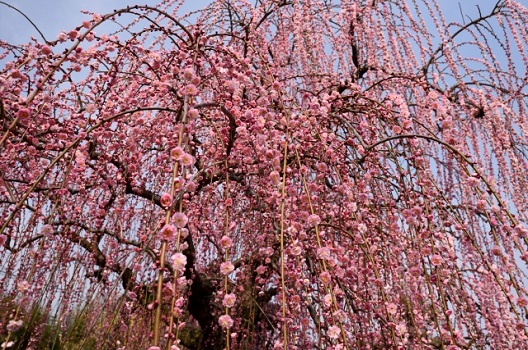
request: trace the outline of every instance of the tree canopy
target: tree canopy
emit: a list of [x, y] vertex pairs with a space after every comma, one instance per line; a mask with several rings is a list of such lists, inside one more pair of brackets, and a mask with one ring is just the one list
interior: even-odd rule
[[[131, 349], [525, 349], [528, 339], [527, 251], [528, 243], [528, 9], [514, 0], [500, 0], [489, 8], [460, 13], [458, 23], [444, 16], [441, 0], [217, 0], [192, 14], [177, 13], [183, 1], [165, 0], [157, 6], [129, 6], [107, 14], [88, 14], [79, 27], [60, 33], [54, 42], [38, 37], [21, 46], [0, 41], [0, 298], [2, 348], [29, 346], [43, 340], [49, 322], [74, 325], [60, 335], [74, 348]], [[68, 348], [56, 338], [52, 349]]]

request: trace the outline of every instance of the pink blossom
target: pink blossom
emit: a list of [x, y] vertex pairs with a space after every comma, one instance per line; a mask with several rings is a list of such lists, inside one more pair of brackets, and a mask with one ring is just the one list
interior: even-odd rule
[[341, 331], [339, 327], [335, 325], [330, 327], [329, 326], [327, 334], [330, 339], [337, 339], [339, 336]]
[[330, 276], [329, 272], [325, 271], [326, 272], [322, 272], [319, 277], [322, 283], [326, 285], [330, 284], [331, 280], [331, 274]]
[[172, 255], [171, 259], [172, 259], [174, 269], [180, 271], [182, 271], [185, 267], [187, 263], [187, 258], [184, 254], [180, 253], [175, 253], [177, 254]]
[[443, 263], [443, 258], [439, 255], [436, 254], [431, 256], [431, 261], [432, 265], [437, 266], [438, 266]]
[[491, 250], [491, 254], [497, 256], [501, 256], [502, 254], [502, 248], [501, 250], [500, 246], [494, 245], [496, 246], [493, 246]]
[[229, 315], [224, 315], [220, 316], [218, 321], [220, 326], [224, 329], [230, 329], [233, 325], [234, 323], [232, 319]]
[[76, 39], [78, 37], [79, 33], [77, 30], [71, 30], [68, 34], [69, 38], [72, 40]]
[[517, 300], [518, 305], [521, 307], [526, 307], [528, 305], [528, 301], [523, 297], [519, 297]]
[[193, 96], [197, 95], [199, 91], [195, 85], [191, 84], [188, 85], [184, 87], [182, 92], [184, 95]]
[[185, 180], [183, 179], [184, 178], [178, 177], [174, 179], [174, 187], [175, 191], [180, 191], [183, 187], [185, 183]]
[[222, 302], [225, 307], [229, 308], [233, 307], [236, 301], [236, 295], [231, 293], [230, 294], [226, 294], [223, 299], [223, 302]]
[[87, 159], [87, 155], [83, 153], [84, 152], [80, 150], [76, 150], [75, 153], [75, 161], [78, 167], [83, 167], [85, 164]]
[[447, 130], [448, 129], [452, 127], [453, 125], [452, 119], [448, 116], [444, 118], [441, 123], [442, 128]]
[[187, 237], [189, 232], [187, 228], [180, 228], [180, 237], [182, 240], [186, 238]]
[[168, 193], [163, 193], [161, 196], [160, 202], [163, 207], [167, 208], [171, 206], [172, 204], [173, 199], [171, 195]]
[[521, 225], [516, 225], [514, 229], [514, 231], [518, 237], [524, 238], [528, 236], [528, 229], [524, 227]]
[[13, 69], [10, 73], [10, 74], [12, 78], [17, 79], [21, 77], [21, 74], [19, 70], [17, 69]]
[[302, 252], [302, 247], [298, 245], [295, 245], [291, 250], [291, 254], [295, 256], [299, 256]]
[[396, 328], [397, 333], [401, 336], [405, 335], [407, 332], [407, 328], [405, 324], [404, 324], [401, 323], [397, 325]]
[[307, 221], [308, 225], [313, 226], [314, 226], [318, 225], [321, 221], [320, 217], [316, 214], [312, 214], [310, 215], [309, 215], [306, 221]]
[[182, 228], [187, 225], [188, 221], [188, 218], [184, 213], [178, 212], [176, 213], [175, 213], [173, 217], [173, 221], [178, 228]]
[[173, 148], [170, 153], [172, 159], [177, 160], [181, 160], [185, 152], [182, 148], [178, 146], [178, 147]]
[[347, 318], [347, 314], [342, 310], [338, 310], [332, 313], [333, 317], [340, 322], [345, 322]]
[[317, 257], [324, 260], [329, 260], [331, 257], [332, 256], [331, 251], [328, 247], [322, 247], [317, 249]]
[[54, 230], [52, 225], [47, 224], [43, 226], [41, 232], [44, 236], [49, 237], [54, 234]]
[[392, 315], [396, 314], [397, 310], [397, 305], [393, 303], [389, 303], [388, 305], [387, 303], [387, 312]]
[[483, 211], [486, 209], [487, 204], [486, 200], [480, 199], [482, 200], [477, 201], [476, 206], [478, 210]]
[[272, 181], [272, 182], [276, 184], [280, 183], [281, 177], [280, 179], [280, 175], [278, 171], [272, 171], [270, 174], [270, 178]]
[[198, 183], [195, 181], [189, 181], [187, 184], [186, 188], [188, 192], [194, 192], [198, 187]]
[[366, 234], [368, 230], [366, 225], [362, 223], [358, 225], [358, 231], [362, 234]]
[[323, 299], [323, 301], [325, 305], [325, 306], [330, 307], [332, 305], [332, 301], [333, 299], [331, 294], [326, 294]]
[[30, 110], [27, 108], [22, 108], [18, 110], [16, 116], [21, 120], [27, 120], [30, 116]]
[[221, 263], [220, 267], [220, 271], [223, 275], [227, 275], [233, 271], [234, 269], [234, 265], [229, 261]]
[[163, 226], [163, 227], [160, 231], [160, 235], [162, 240], [165, 240], [170, 241], [174, 239], [176, 235], [177, 230], [175, 226], [168, 224], [167, 224]]
[[326, 163], [319, 162], [316, 164], [316, 168], [321, 172], [326, 172], [328, 171], [328, 167]]
[[227, 236], [224, 235], [221, 239], [220, 242], [221, 247], [225, 249], [231, 247], [233, 242], [231, 238]]
[[195, 163], [195, 159], [190, 154], [186, 153], [184, 153], [181, 159], [183, 165], [188, 167], [189, 166], [193, 165]]
[[199, 115], [199, 111], [197, 109], [193, 108], [191, 108], [188, 112], [188, 116], [190, 119], [194, 119], [198, 117]]
[[263, 274], [267, 271], [267, 267], [263, 265], [259, 265], [256, 269], [257, 274]]
[[154, 310], [156, 307], [158, 303], [156, 302], [158, 301], [154, 301], [154, 302], [148, 304], [147, 307], [148, 310]]
[[191, 68], [186, 68], [185, 70], [184, 68], [183, 75], [184, 79], [188, 81], [191, 81], [195, 75], [195, 73], [193, 69]]
[[65, 32], [61, 32], [61, 34], [60, 32], [57, 38], [59, 40], [57, 41], [64, 42], [66, 41], [68, 37], [66, 33]]
[[478, 185], [480, 181], [477, 177], [475, 177], [471, 176], [467, 178], [466, 183], [470, 186], [472, 187]]
[[28, 291], [30, 289], [31, 285], [30, 283], [24, 280], [18, 283], [17, 288], [20, 292], [24, 293]]

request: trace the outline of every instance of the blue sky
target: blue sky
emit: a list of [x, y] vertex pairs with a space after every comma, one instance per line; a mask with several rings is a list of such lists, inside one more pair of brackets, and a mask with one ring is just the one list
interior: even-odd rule
[[[54, 40], [61, 30], [67, 31], [81, 23], [87, 17], [79, 12], [83, 9], [103, 14], [110, 12], [114, 9], [134, 4], [143, 4], [156, 5], [157, 0], [122, 1], [100, 0], [81, 1], [69, 0], [1, 0], [23, 11], [39, 28], [44, 34], [48, 40]], [[30, 36], [38, 37], [38, 33], [22, 15], [0, 3], [0, 38], [11, 43], [22, 43], [27, 42]], [[476, 5], [479, 3], [484, 14], [497, 1], [493, 0], [459, 0], [441, 0], [439, 1], [450, 21], [461, 21], [459, 2], [465, 14], [476, 15]], [[212, 0], [187, 0], [181, 9], [182, 13], [201, 8], [210, 3]], [[528, 0], [521, 0], [525, 4]]]
[[[135, 4], [150, 5], [154, 6], [160, 1], [156, 0], [119, 1], [103, 0], [77, 1], [75, 0], [1, 0], [15, 7], [26, 14], [44, 34], [48, 40], [52, 40], [56, 39], [58, 33], [63, 30], [67, 31], [81, 24], [83, 20], [89, 18], [85, 15], [80, 13], [81, 10], [86, 10], [103, 14], [110, 12], [115, 9]], [[0, 3], [0, 39], [17, 44], [27, 42], [30, 36], [41, 38], [38, 33], [23, 16], [14, 10]], [[199, 9], [210, 3], [210, 0], [187, 0], [181, 10], [181, 14], [194, 10]]]

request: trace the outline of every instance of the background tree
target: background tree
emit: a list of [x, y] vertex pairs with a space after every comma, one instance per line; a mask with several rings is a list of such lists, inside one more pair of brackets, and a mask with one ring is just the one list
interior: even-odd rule
[[[179, 16], [176, 11], [183, 1], [170, 0], [156, 7], [130, 6], [105, 15], [90, 14], [85, 22], [51, 42], [34, 40], [18, 47], [1, 41], [0, 102], [0, 186], [1, 293], [11, 303], [2, 322], [4, 348], [30, 319], [35, 305], [59, 322], [70, 322], [72, 347], [83, 348], [82, 333], [91, 347], [222, 349], [444, 349], [527, 348], [527, 293], [526, 289], [528, 172], [527, 67], [528, 10], [515, 1], [501, 0], [488, 10], [463, 15], [461, 23], [447, 23], [437, 1], [295, 0], [263, 1], [219, 0], [191, 15]], [[105, 34], [98, 31], [103, 23], [117, 23], [119, 30]]]

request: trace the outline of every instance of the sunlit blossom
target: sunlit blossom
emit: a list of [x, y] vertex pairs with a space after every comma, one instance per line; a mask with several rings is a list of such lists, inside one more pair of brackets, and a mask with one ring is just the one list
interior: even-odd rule
[[331, 251], [328, 247], [322, 247], [317, 249], [317, 255], [320, 259], [329, 260], [331, 257], [332, 256]]
[[176, 254], [172, 255], [171, 259], [173, 263], [173, 267], [175, 270], [182, 271], [185, 267], [187, 263], [187, 258], [184, 254], [180, 253], [174, 253]]
[[341, 332], [340, 327], [335, 325], [330, 327], [329, 326], [327, 334], [330, 339], [337, 339], [339, 336]]
[[231, 247], [233, 243], [232, 239], [230, 237], [223, 235], [220, 241], [220, 243], [221, 247], [225, 249]]
[[178, 212], [173, 215], [173, 221], [177, 228], [182, 228], [187, 225], [188, 221], [188, 217], [183, 213], [182, 212]]
[[220, 270], [221, 274], [226, 275], [230, 273], [234, 270], [234, 265], [229, 261], [221, 263], [220, 268]]
[[184, 153], [181, 159], [181, 161], [183, 165], [188, 167], [193, 165], [195, 161], [194, 157], [187, 153]]
[[188, 117], [192, 119], [197, 118], [199, 115], [199, 111], [197, 109], [193, 108], [191, 108], [188, 112]]
[[299, 256], [302, 252], [302, 247], [298, 245], [295, 245], [291, 250], [292, 255], [297, 256]]
[[178, 147], [180, 146], [173, 148], [170, 153], [172, 159], [177, 160], [181, 160], [185, 152], [182, 147]]
[[400, 324], [397, 325], [395, 329], [396, 329], [396, 331], [400, 336], [404, 336], [407, 332], [407, 328], [405, 324], [400, 323]]
[[186, 68], [185, 70], [184, 68], [183, 75], [184, 79], [189, 81], [192, 80], [195, 75], [195, 73], [193, 69], [191, 68]]
[[321, 221], [320, 217], [316, 214], [312, 214], [310, 215], [309, 215], [306, 221], [307, 221], [308, 225], [313, 226], [314, 226], [318, 225]]
[[276, 184], [278, 184], [279, 183], [281, 179], [280, 175], [278, 171], [272, 171], [270, 174], [270, 179]]
[[160, 201], [161, 205], [166, 208], [167, 208], [172, 205], [173, 198], [172, 197], [169, 193], [163, 193], [161, 196]]
[[393, 303], [389, 303], [388, 305], [387, 303], [387, 312], [392, 315], [394, 315], [397, 311], [397, 305]]
[[190, 85], [185, 86], [182, 91], [184, 95], [187, 95], [192, 96], [197, 95], [199, 91], [195, 85], [192, 84], [188, 84]]
[[431, 261], [432, 265], [437, 266], [441, 265], [443, 261], [443, 259], [440, 255], [436, 254], [435, 254], [431, 256]]
[[329, 272], [325, 271], [326, 272], [322, 272], [319, 277], [322, 283], [326, 285], [330, 284], [331, 280], [331, 274], [330, 276]]
[[165, 224], [160, 231], [160, 233], [161, 239], [166, 240], [172, 240], [175, 238], [177, 231], [176, 227], [175, 226], [170, 224]]

